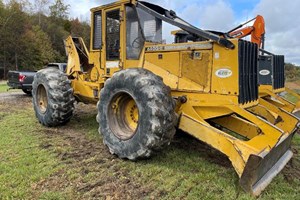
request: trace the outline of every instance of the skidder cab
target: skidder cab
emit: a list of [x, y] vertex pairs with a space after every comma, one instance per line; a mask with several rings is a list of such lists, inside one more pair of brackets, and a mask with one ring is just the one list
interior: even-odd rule
[[[67, 102], [66, 98], [72, 98], [67, 91], [72, 87], [73, 95], [77, 101], [98, 103], [98, 113], [99, 131], [103, 136], [104, 143], [112, 154], [132, 160], [151, 156], [155, 150], [160, 149], [171, 141], [177, 127], [191, 135], [217, 149], [228, 156], [240, 178], [240, 185], [249, 192], [257, 196], [263, 190], [292, 157], [292, 153], [289, 148], [291, 140], [295, 131], [287, 132], [246, 110], [258, 104], [258, 84], [257, 71], [258, 65], [257, 58], [258, 46], [253, 43], [237, 39], [227, 39], [195, 27], [177, 16], [174, 11], [170, 11], [156, 5], [141, 1], [122, 0], [117, 2], [92, 9], [91, 38], [90, 52], [87, 50], [81, 38], [67, 38], [65, 44], [68, 55], [67, 75], [56, 80], [52, 74], [54, 70], [43, 70], [39, 72], [35, 79], [33, 92], [36, 115], [41, 123], [47, 126], [56, 126], [66, 123], [72, 113], [72, 101]], [[201, 38], [201, 41], [176, 44], [165, 44], [162, 38], [163, 22], [171, 24], [191, 34]], [[52, 85], [53, 81], [59, 85], [70, 85], [61, 88]], [[46, 109], [41, 110], [39, 104], [47, 104]], [[43, 88], [44, 93], [39, 93], [39, 87]], [[65, 102], [58, 102], [61, 97]]]

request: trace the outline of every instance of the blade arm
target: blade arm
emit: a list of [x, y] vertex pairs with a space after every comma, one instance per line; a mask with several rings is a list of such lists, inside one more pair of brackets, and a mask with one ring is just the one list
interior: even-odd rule
[[137, 2], [136, 6], [141, 9], [150, 14], [164, 21], [180, 28], [186, 31], [199, 37], [201, 37], [214, 41], [223, 46], [230, 49], [234, 49], [235, 45], [230, 41], [224, 38], [219, 37], [219, 36], [209, 32], [204, 31], [190, 24], [182, 19], [178, 17], [177, 17], [175, 12], [171, 10], [171, 11], [165, 9], [159, 6], [145, 2]]

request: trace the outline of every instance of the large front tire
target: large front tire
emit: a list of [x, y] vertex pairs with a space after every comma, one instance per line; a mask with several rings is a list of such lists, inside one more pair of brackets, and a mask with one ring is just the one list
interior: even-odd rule
[[126, 158], [132, 160], [149, 157], [155, 150], [160, 150], [164, 144], [169, 144], [175, 133], [175, 129], [177, 118], [174, 110], [175, 104], [171, 96], [170, 88], [165, 85], [160, 77], [145, 69], [127, 69], [114, 74], [112, 78], [106, 81], [105, 86], [101, 91], [100, 101], [98, 103], [98, 111], [97, 120], [100, 126], [99, 131], [103, 136], [104, 145], [107, 145], [111, 153], [115, 154], [121, 158]]
[[55, 68], [47, 68], [41, 70], [37, 72], [34, 78], [33, 85], [32, 93], [33, 97], [33, 104], [36, 116], [41, 124], [45, 126], [52, 127], [62, 125], [68, 122], [73, 115], [74, 105], [75, 100], [73, 94], [73, 89], [71, 88], [70, 81], [64, 73], [59, 70]]

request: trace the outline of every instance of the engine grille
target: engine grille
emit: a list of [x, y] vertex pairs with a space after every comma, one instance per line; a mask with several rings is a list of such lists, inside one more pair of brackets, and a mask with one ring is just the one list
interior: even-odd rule
[[258, 66], [258, 45], [254, 43], [248, 41], [240, 40], [239, 43], [239, 103], [241, 104], [245, 104], [258, 99], [258, 78], [257, 74]]
[[273, 58], [273, 89], [277, 89], [284, 88], [285, 86], [285, 82], [284, 67], [284, 56], [280, 55], [274, 55]]

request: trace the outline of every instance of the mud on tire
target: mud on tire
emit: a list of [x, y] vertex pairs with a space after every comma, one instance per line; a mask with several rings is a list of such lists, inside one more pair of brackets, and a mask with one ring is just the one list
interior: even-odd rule
[[33, 97], [33, 104], [36, 116], [41, 124], [51, 127], [65, 124], [69, 121], [73, 114], [74, 107], [74, 103], [75, 99], [73, 95], [73, 89], [71, 88], [70, 81], [64, 73], [59, 70], [55, 68], [47, 68], [41, 70], [37, 72], [34, 78], [33, 85], [32, 93]]
[[107, 80], [104, 87], [101, 91], [100, 100], [98, 103], [98, 111], [97, 120], [99, 123], [99, 133], [103, 135], [103, 142], [109, 149], [112, 154], [115, 154], [121, 158], [126, 158], [132, 160], [149, 157], [154, 151], [162, 148], [165, 144], [169, 144], [175, 133], [175, 129], [177, 118], [174, 110], [175, 104], [171, 96], [170, 88], [165, 85], [160, 77], [145, 69], [127, 69], [114, 74], [112, 78]]

